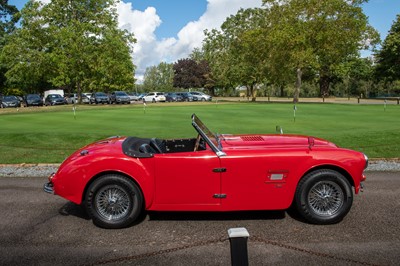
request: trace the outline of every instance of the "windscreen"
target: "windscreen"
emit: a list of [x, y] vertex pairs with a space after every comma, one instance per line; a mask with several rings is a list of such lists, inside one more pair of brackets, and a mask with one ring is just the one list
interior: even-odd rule
[[202, 135], [204, 134], [215, 147], [212, 147], [218, 149], [219, 149], [218, 140], [217, 136], [207, 128], [201, 120], [194, 114], [192, 116], [192, 123], [195, 128], [200, 132], [198, 133]]

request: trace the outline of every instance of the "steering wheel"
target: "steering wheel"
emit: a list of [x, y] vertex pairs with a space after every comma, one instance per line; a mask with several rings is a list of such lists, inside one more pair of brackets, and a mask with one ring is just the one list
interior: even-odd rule
[[195, 152], [198, 151], [200, 144], [201, 139], [201, 135], [199, 133], [196, 139], [194, 150]]
[[150, 141], [150, 146], [155, 149], [157, 153], [163, 153], [163, 152], [158, 145], [155, 139], [153, 137]]

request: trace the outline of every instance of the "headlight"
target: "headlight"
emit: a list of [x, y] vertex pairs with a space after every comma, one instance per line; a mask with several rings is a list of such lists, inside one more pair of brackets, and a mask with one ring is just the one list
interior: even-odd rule
[[368, 166], [369, 160], [367, 156], [368, 155], [363, 154], [365, 159], [365, 168], [364, 168], [365, 170]]

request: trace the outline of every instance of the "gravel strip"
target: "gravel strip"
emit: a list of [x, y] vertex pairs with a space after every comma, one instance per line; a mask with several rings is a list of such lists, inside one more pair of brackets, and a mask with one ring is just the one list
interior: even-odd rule
[[51, 165], [49, 164], [23, 164], [19, 165], [0, 165], [0, 177], [48, 177], [51, 173], [56, 172], [59, 166], [58, 164]]
[[[0, 164], [0, 177], [48, 177], [52, 173], [57, 171], [59, 164], [26, 164], [14, 165]], [[400, 159], [375, 159], [371, 160], [367, 169], [367, 172], [372, 171], [400, 171]]]
[[367, 171], [400, 171], [400, 159], [387, 159], [385, 160], [370, 160], [369, 167], [368, 165]]

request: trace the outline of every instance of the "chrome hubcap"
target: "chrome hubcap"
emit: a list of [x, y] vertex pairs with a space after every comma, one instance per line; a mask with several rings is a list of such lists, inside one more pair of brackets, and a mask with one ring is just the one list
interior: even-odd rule
[[317, 183], [312, 187], [308, 196], [308, 201], [312, 210], [317, 214], [321, 216], [330, 216], [335, 214], [339, 211], [342, 206], [344, 202], [344, 195], [342, 190], [340, 186], [334, 182], [328, 181], [322, 181]]
[[104, 219], [109, 220], [117, 220], [125, 217], [128, 213], [131, 206], [131, 202], [128, 194], [125, 190], [120, 187], [116, 186], [107, 186], [98, 191], [95, 200], [96, 208], [98, 212]]

